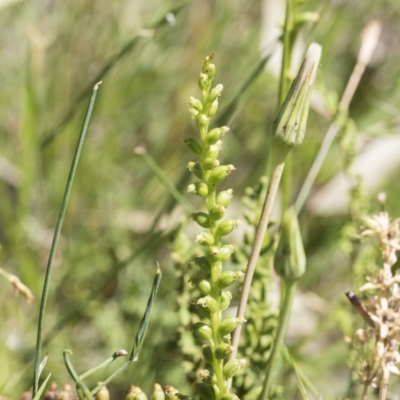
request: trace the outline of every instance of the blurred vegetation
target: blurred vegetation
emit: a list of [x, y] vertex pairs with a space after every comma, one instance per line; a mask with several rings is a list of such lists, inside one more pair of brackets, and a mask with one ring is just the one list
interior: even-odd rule
[[[266, 137], [277, 107], [277, 78], [263, 67], [274, 43], [260, 50], [263, 0], [127, 1], [84, 0], [78, 1], [45, 0], [40, 2], [2, 0], [0, 4], [0, 49], [2, 58], [0, 104], [0, 268], [18, 276], [32, 291], [36, 300], [28, 305], [22, 297], [13, 298], [13, 288], [0, 279], [0, 394], [17, 399], [32, 383], [35, 335], [44, 270], [69, 167], [92, 86], [99, 78], [103, 80], [74, 185], [58, 250], [45, 323], [45, 342], [43, 353], [50, 352], [46, 368], [60, 385], [70, 380], [61, 358], [63, 349], [71, 348], [77, 371], [87, 370], [121, 348], [129, 350], [146, 304], [158, 260], [164, 274], [139, 362], [113, 382], [109, 389], [120, 399], [132, 382], [148, 392], [155, 382], [174, 385], [183, 392], [190, 391], [178, 342], [180, 324], [177, 297], [181, 284], [171, 254], [182, 214], [187, 214], [159, 181], [141, 155], [134, 154], [135, 145], [143, 144], [171, 181], [184, 193], [189, 174], [185, 168], [190, 156], [179, 138], [196, 134], [186, 106], [189, 96], [198, 93], [196, 82], [203, 57], [214, 50], [218, 71], [215, 81], [225, 84], [218, 122], [232, 128], [225, 140], [223, 159], [236, 166], [235, 176], [227, 182], [241, 198], [245, 187], [256, 185], [266, 168], [268, 149]], [[303, 7], [320, 13], [320, 20], [302, 32], [304, 42], [321, 42], [323, 52], [317, 87], [327, 98], [340, 97], [354, 66], [364, 25], [371, 19], [381, 20], [383, 28], [380, 43], [355, 95], [350, 111], [359, 137], [366, 142], [379, 135], [398, 135], [400, 94], [399, 2], [395, 0], [307, 1]], [[311, 328], [300, 335], [290, 334], [289, 347], [311, 381], [326, 398], [345, 396], [350, 377], [347, 366], [349, 349], [342, 337], [349, 317], [339, 305], [347, 303], [342, 293], [353, 286], [354, 243], [346, 234], [350, 216], [316, 216], [307, 208], [300, 216], [308, 260], [308, 272], [300, 282], [301, 290], [316, 302]], [[330, 122], [312, 111], [305, 143], [294, 155], [294, 193], [299, 190]], [[335, 143], [317, 179], [316, 189], [344, 168], [339, 146]], [[400, 183], [398, 172], [380, 185], [388, 194], [388, 211], [394, 216], [400, 215], [399, 193]], [[356, 265], [369, 267], [376, 253], [358, 250]], [[284, 382], [295, 382], [288, 367]], [[372, 197], [371, 210], [379, 210]], [[91, 384], [103, 378], [100, 373]]]

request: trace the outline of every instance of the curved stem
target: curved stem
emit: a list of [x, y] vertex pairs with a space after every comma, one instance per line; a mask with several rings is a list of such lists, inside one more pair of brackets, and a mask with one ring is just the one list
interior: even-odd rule
[[283, 340], [284, 335], [286, 330], [290, 315], [295, 291], [297, 285], [297, 281], [284, 281], [284, 287], [283, 300], [282, 307], [279, 314], [279, 318], [277, 330], [273, 345], [272, 351], [267, 365], [266, 375], [264, 380], [263, 387], [262, 391], [259, 397], [259, 400], [263, 400], [267, 399], [271, 384], [272, 380], [272, 375], [278, 356], [280, 350], [280, 346]]

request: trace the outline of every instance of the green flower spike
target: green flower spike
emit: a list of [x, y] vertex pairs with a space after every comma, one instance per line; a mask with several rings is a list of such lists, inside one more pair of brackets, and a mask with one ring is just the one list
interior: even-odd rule
[[275, 141], [278, 146], [283, 148], [287, 151], [302, 144], [304, 138], [310, 104], [311, 95], [315, 80], [317, 70], [321, 55], [322, 47], [318, 44], [312, 43], [309, 47], [296, 78], [293, 82], [286, 98], [280, 109], [277, 117], [273, 123], [272, 127], [272, 131]]

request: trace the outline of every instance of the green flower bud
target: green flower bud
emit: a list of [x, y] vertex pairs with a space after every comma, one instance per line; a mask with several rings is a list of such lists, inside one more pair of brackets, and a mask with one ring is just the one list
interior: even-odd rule
[[203, 165], [205, 170], [210, 171], [208, 170], [212, 170], [219, 166], [220, 164], [219, 160], [218, 160], [214, 158], [208, 157], [203, 160]]
[[201, 233], [197, 235], [195, 241], [204, 246], [212, 246], [214, 242], [214, 238], [212, 234], [209, 232], [201, 232]]
[[239, 359], [235, 359], [227, 362], [224, 366], [223, 371], [224, 377], [225, 379], [229, 379], [233, 377], [238, 371], [246, 365], [246, 361], [244, 359], [238, 360]]
[[219, 166], [214, 169], [211, 173], [209, 178], [209, 182], [214, 185], [215, 185], [223, 181], [227, 175], [229, 175], [233, 170], [234, 172], [235, 168], [233, 165], [227, 165], [225, 166]]
[[165, 396], [164, 392], [159, 384], [155, 383], [153, 393], [150, 400], [165, 400]]
[[223, 220], [217, 227], [215, 233], [219, 236], [225, 236], [232, 232], [232, 230], [237, 228], [240, 224], [241, 222], [238, 220]]
[[204, 114], [198, 114], [195, 118], [197, 124], [199, 128], [205, 128], [208, 126], [210, 118], [208, 117]]
[[205, 383], [195, 383], [194, 382], [193, 387], [194, 392], [198, 394], [202, 400], [215, 400], [216, 397], [215, 394], [213, 387]]
[[193, 213], [192, 216], [193, 220], [199, 224], [197, 225], [199, 225], [204, 228], [209, 228], [210, 226], [210, 219], [209, 215], [203, 212]]
[[194, 258], [193, 262], [203, 270], [208, 273], [209, 273], [211, 269], [211, 265], [207, 257], [203, 256], [202, 257], [198, 257]]
[[233, 346], [230, 345], [226, 343], [224, 343], [219, 345], [218, 345], [215, 350], [215, 354], [216, 358], [221, 359], [225, 358], [227, 356], [232, 353], [234, 349]]
[[199, 111], [195, 110], [197, 109], [191, 108], [190, 107], [189, 111], [192, 117], [192, 119], [194, 119], [199, 115]]
[[198, 85], [199, 83], [199, 88], [203, 91], [208, 89], [209, 82], [208, 75], [205, 73], [200, 73], [199, 80]]
[[223, 289], [229, 286], [235, 281], [243, 277], [244, 273], [240, 271], [226, 271], [221, 274], [218, 279], [218, 283], [221, 289]]
[[201, 143], [197, 140], [198, 139], [187, 137], [185, 137], [181, 139], [183, 140], [183, 141], [193, 153], [197, 155], [201, 155], [203, 150]]
[[277, 117], [272, 126], [272, 130], [276, 143], [286, 151], [288, 151], [293, 147], [299, 146], [303, 141], [306, 127], [311, 95], [321, 54], [321, 46], [313, 42], [309, 47], [297, 76], [293, 82], [285, 100], [281, 107]]
[[219, 255], [219, 261], [224, 262], [228, 260], [234, 251], [234, 249], [235, 249], [233, 245], [225, 245], [221, 247]]
[[207, 108], [206, 112], [209, 117], [211, 117], [215, 115], [218, 109], [218, 104], [219, 106], [218, 100], [214, 100]]
[[231, 189], [224, 191], [219, 192], [216, 198], [216, 203], [221, 205], [225, 207], [228, 207], [233, 197], [233, 190]]
[[281, 230], [281, 235], [279, 241], [278, 248], [275, 255], [274, 266], [276, 273], [286, 280], [293, 281], [297, 280], [304, 274], [306, 267], [306, 259], [296, 212], [293, 208], [289, 208], [285, 212], [282, 219]]
[[208, 345], [204, 345], [202, 348], [202, 354], [204, 359], [207, 363], [212, 364], [214, 359], [211, 347]]
[[132, 384], [130, 390], [128, 394], [125, 398], [125, 400], [147, 400], [147, 396], [144, 394], [140, 388], [133, 385]]
[[219, 307], [218, 303], [215, 299], [208, 295], [204, 297], [199, 299], [198, 300], [196, 304], [201, 307], [207, 308], [210, 312], [215, 313], [219, 311]]
[[225, 291], [221, 293], [220, 308], [221, 311], [226, 309], [229, 306], [232, 299], [232, 295], [230, 291]]
[[215, 159], [219, 156], [218, 155], [222, 148], [222, 143], [219, 139], [215, 144], [209, 146], [209, 148], [207, 152], [207, 157], [210, 158]]
[[213, 60], [214, 53], [212, 52], [206, 57], [202, 67], [202, 73], [206, 74], [209, 80], [212, 80], [215, 74], [215, 65], [211, 63], [212, 58]]
[[168, 400], [178, 400], [178, 397], [175, 395], [180, 393], [179, 392], [179, 391], [172, 386], [168, 385], [167, 385], [163, 388], [165, 389], [165, 393], [167, 397]]
[[189, 97], [189, 103], [190, 107], [198, 111], [202, 111], [203, 107], [203, 105], [201, 101], [193, 97]]
[[[110, 398], [110, 394], [106, 386], [104, 386], [96, 393], [95, 398], [97, 400], [109, 400]], [[101, 384], [101, 382], [98, 382], [98, 384]]]
[[244, 318], [240, 317], [236, 318], [237, 317], [231, 317], [224, 319], [221, 323], [219, 327], [219, 333], [221, 337], [225, 336], [229, 334], [236, 328], [238, 324], [241, 324], [246, 321]]
[[202, 294], [207, 295], [211, 293], [211, 289], [212, 289], [210, 281], [204, 278], [200, 277], [201, 278], [192, 278], [189, 280]]
[[204, 197], [208, 195], [208, 185], [203, 182], [195, 182], [194, 184], [190, 184], [187, 189], [187, 192], [190, 193], [194, 193], [200, 196]]
[[209, 210], [210, 216], [209, 214], [210, 219], [214, 221], [222, 219], [224, 215], [226, 210], [224, 206], [220, 205], [216, 205]]
[[212, 332], [211, 328], [207, 324], [200, 322], [199, 322], [192, 325], [192, 329], [197, 336], [203, 339], [211, 340], [210, 339], [212, 338]]
[[206, 134], [204, 139], [207, 144], [211, 145], [216, 143], [225, 133], [229, 131], [229, 128], [225, 126], [222, 127], [213, 129]]
[[221, 84], [217, 84], [210, 92], [208, 99], [208, 101], [213, 102], [221, 96], [223, 89], [223, 85]]
[[194, 173], [197, 178], [202, 179], [204, 178], [203, 170], [200, 164], [198, 163], [193, 162], [189, 162], [187, 166], [188, 170]]
[[221, 400], [240, 400], [239, 397], [232, 393], [228, 393], [224, 395], [221, 398]]

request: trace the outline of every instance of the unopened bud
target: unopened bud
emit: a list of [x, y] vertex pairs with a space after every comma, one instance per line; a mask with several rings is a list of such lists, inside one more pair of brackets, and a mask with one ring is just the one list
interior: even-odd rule
[[241, 324], [246, 321], [244, 318], [240, 317], [236, 318], [237, 317], [231, 317], [224, 319], [221, 323], [219, 327], [219, 333], [221, 337], [225, 336], [231, 333], [237, 326], [237, 325]]
[[204, 177], [203, 170], [200, 164], [198, 163], [193, 162], [189, 162], [187, 166], [187, 167], [189, 170], [189, 171], [193, 172], [196, 177], [200, 179], [203, 179]]
[[219, 306], [216, 300], [210, 296], [208, 295], [204, 297], [199, 299], [198, 298], [197, 305], [201, 307], [207, 308], [210, 312], [215, 313], [219, 311]]
[[215, 350], [215, 354], [216, 358], [221, 359], [225, 358], [227, 356], [233, 352], [234, 348], [234, 347], [226, 343], [221, 343], [223, 344], [218, 345]]
[[240, 224], [241, 223], [240, 220], [224, 220], [217, 226], [216, 231], [216, 235], [221, 236], [225, 236], [232, 232], [232, 230], [237, 228]]
[[[95, 398], [97, 400], [109, 400], [110, 398], [110, 394], [106, 386], [104, 386], [96, 393]], [[98, 384], [101, 384], [101, 382], [98, 382]]]
[[209, 210], [210, 215], [210, 219], [214, 221], [219, 220], [224, 216], [226, 210], [224, 206], [220, 205], [216, 205]]
[[223, 89], [223, 85], [221, 84], [217, 84], [210, 92], [210, 94], [208, 100], [211, 102], [215, 101], [217, 98], [221, 96]]
[[203, 182], [197, 182], [193, 184], [188, 185], [187, 192], [190, 193], [194, 193], [200, 196], [204, 197], [208, 195], [208, 185]]
[[233, 197], [233, 190], [231, 189], [224, 191], [219, 192], [216, 198], [216, 203], [225, 206], [223, 207], [228, 207]]
[[209, 280], [199, 277], [201, 278], [192, 278], [189, 280], [202, 294], [207, 295], [211, 293], [211, 284]]
[[229, 286], [235, 281], [244, 276], [244, 273], [240, 271], [225, 271], [220, 275], [218, 279], [218, 283], [221, 289], [223, 289]]
[[219, 128], [215, 128], [208, 132], [205, 137], [205, 142], [210, 145], [215, 144], [228, 130], [229, 132], [229, 128], [225, 126]]
[[125, 398], [125, 400], [147, 400], [147, 396], [142, 391], [139, 387], [132, 385], [131, 386], [130, 390], [128, 394]]
[[212, 338], [212, 332], [211, 327], [204, 323], [200, 322], [193, 324], [191, 328], [197, 336], [203, 339], [208, 339], [208, 340]]
[[321, 46], [313, 42], [309, 47], [296, 78], [295, 78], [274, 122], [272, 126], [272, 130], [276, 143], [288, 151], [293, 147], [299, 146], [303, 141], [305, 133], [310, 104], [311, 94], [315, 80], [318, 66], [321, 55]]
[[192, 216], [193, 220], [199, 225], [204, 228], [209, 228], [210, 226], [210, 219], [209, 215], [203, 212], [193, 213]]
[[202, 352], [204, 360], [208, 363], [211, 364], [213, 363], [214, 359], [211, 347], [208, 345], [204, 345], [202, 348]]
[[220, 310], [222, 311], [226, 309], [229, 306], [232, 299], [232, 295], [230, 291], [226, 291], [222, 292], [220, 303]]
[[229, 379], [233, 377], [236, 373], [246, 365], [246, 361], [243, 359], [237, 360], [239, 359], [235, 359], [227, 362], [224, 366], [223, 371], [224, 377], [225, 379]]
[[201, 233], [197, 235], [195, 241], [204, 246], [212, 246], [214, 242], [214, 238], [212, 234], [209, 232], [201, 232]]
[[190, 107], [198, 111], [202, 111], [203, 107], [203, 105], [201, 101], [193, 97], [190, 97], [189, 99], [189, 103]]
[[234, 172], [235, 168], [233, 165], [227, 165], [225, 166], [220, 166], [216, 168], [211, 172], [210, 177], [209, 179], [210, 183], [215, 185], [223, 181], [227, 175], [229, 175], [233, 170]]
[[299, 225], [296, 213], [293, 208], [289, 208], [285, 212], [282, 219], [281, 229], [281, 233], [277, 250], [275, 256], [274, 266], [276, 273], [286, 280], [294, 281], [300, 278], [304, 274], [306, 267], [306, 259]]
[[199, 128], [204, 128], [208, 126], [210, 118], [206, 116], [207, 115], [200, 113], [202, 114], [198, 114], [195, 119], [197, 124]]
[[165, 400], [165, 396], [164, 391], [163, 391], [161, 386], [160, 385], [156, 383], [154, 386], [153, 394], [152, 395], [150, 400]]
[[210, 272], [211, 266], [211, 265], [207, 257], [203, 256], [201, 257], [197, 257], [193, 260], [196, 265], [200, 267], [203, 271], [208, 272]]

